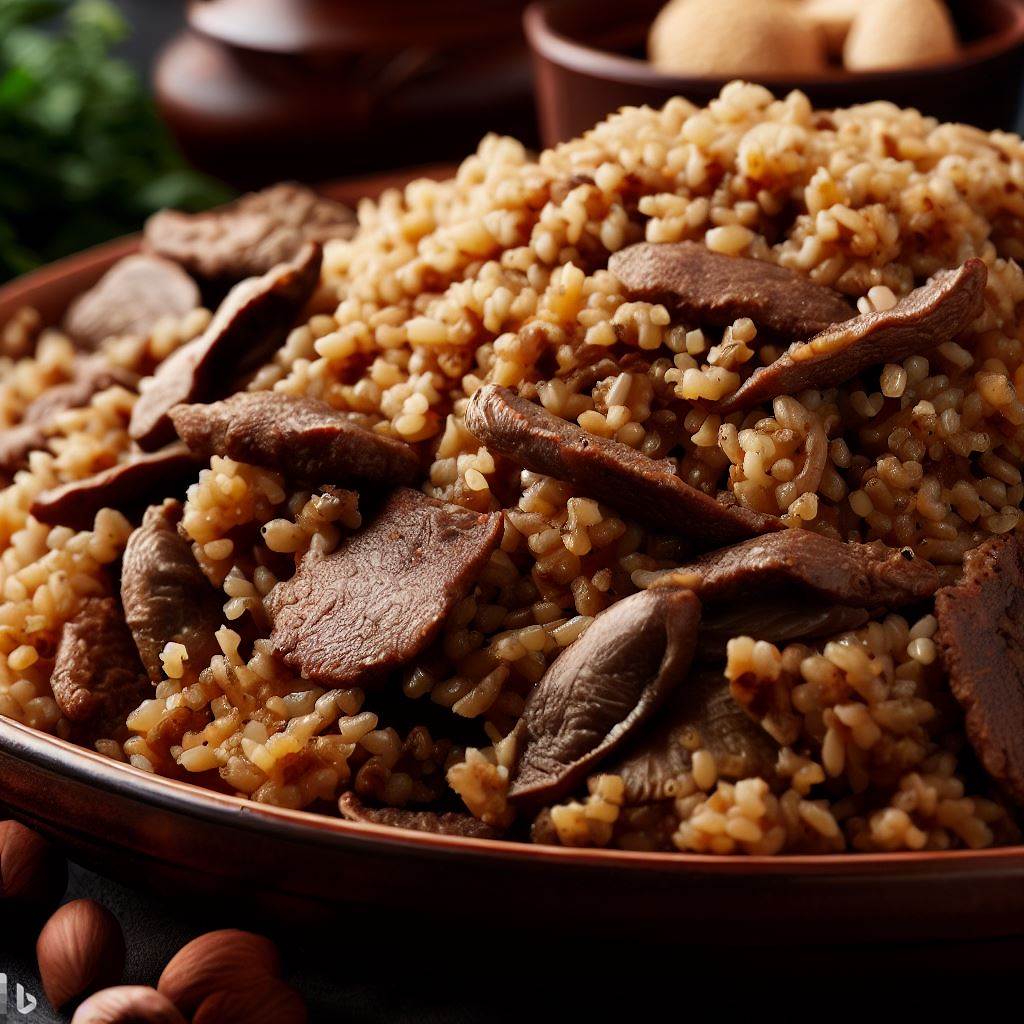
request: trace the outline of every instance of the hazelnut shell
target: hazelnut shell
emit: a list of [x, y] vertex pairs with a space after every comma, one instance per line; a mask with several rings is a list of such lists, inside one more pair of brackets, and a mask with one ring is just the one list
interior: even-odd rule
[[256, 986], [247, 989], [217, 992], [207, 997], [199, 1006], [192, 1019], [192, 1024], [306, 1024], [308, 1016], [304, 1001], [297, 991], [281, 981], [271, 978]]
[[280, 976], [280, 958], [276, 946], [267, 938], [242, 930], [226, 929], [203, 934], [185, 945], [168, 963], [159, 979], [158, 990], [175, 1004], [182, 1013], [190, 1016], [208, 996], [214, 993], [254, 987]]
[[67, 883], [67, 862], [57, 849], [35, 832], [15, 821], [2, 821], [0, 825], [0, 899], [22, 908], [36, 908], [47, 911], [58, 904], [65, 891]]
[[185, 1020], [173, 1004], [154, 989], [143, 986], [119, 986], [98, 991], [80, 1005], [74, 1015], [71, 1024], [186, 1024]]
[[70, 902], [60, 907], [44, 925], [36, 944], [37, 961], [44, 991], [51, 1005], [58, 1010], [99, 989], [116, 984], [121, 979], [125, 960], [125, 942], [120, 926], [115, 918], [106, 908], [92, 900], [82, 899]]

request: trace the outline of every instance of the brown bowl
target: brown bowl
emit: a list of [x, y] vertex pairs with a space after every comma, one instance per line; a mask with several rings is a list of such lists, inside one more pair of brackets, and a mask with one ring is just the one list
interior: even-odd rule
[[[280, 921], [336, 919], [360, 910], [401, 910], [403, 922], [416, 917], [460, 926], [499, 919], [502, 926], [623, 933], [642, 939], [690, 937], [691, 942], [806, 943], [997, 938], [1024, 934], [1024, 847], [933, 853], [725, 858], [699, 855], [568, 849], [415, 833], [267, 806], [152, 775], [0, 717], [0, 808], [59, 841], [77, 860], [102, 873], [183, 899], [202, 896], [268, 914]], [[0, 324], [27, 302], [39, 307], [50, 321], [57, 319], [72, 297], [139, 243], [131, 237], [79, 254], [0, 288]], [[401, 183], [403, 176], [330, 187], [324, 191], [347, 201]]]
[[[623, 105], [659, 105], [678, 94], [702, 106], [718, 95], [723, 86], [738, 75], [721, 77], [677, 76], [658, 71], [643, 58], [648, 29], [665, 0], [554, 0], [532, 4], [524, 16], [526, 34], [534, 56], [538, 110], [543, 141], [548, 146], [577, 136]], [[951, 0], [950, 4], [964, 46], [956, 61], [917, 68], [868, 72], [847, 72], [838, 68], [817, 75], [761, 76], [755, 78], [781, 97], [794, 88], [805, 92], [816, 107], [828, 109], [881, 99], [916, 108], [941, 120], [1014, 130], [1024, 79], [1024, 4], [1018, 0]]]

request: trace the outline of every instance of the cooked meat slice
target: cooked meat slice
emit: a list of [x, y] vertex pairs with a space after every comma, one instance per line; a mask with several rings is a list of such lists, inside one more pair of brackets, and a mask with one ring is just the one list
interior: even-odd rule
[[987, 274], [985, 263], [972, 257], [957, 269], [941, 271], [926, 284], [904, 297], [890, 310], [868, 313], [826, 329], [810, 340], [796, 344], [768, 366], [757, 369], [734, 394], [719, 403], [718, 410], [725, 414], [767, 401], [780, 395], [792, 395], [809, 388], [827, 388], [849, 380], [868, 368], [886, 363], [897, 363], [912, 355], [928, 351], [961, 335], [982, 312]]
[[869, 621], [870, 613], [866, 609], [837, 604], [824, 603], [818, 598], [806, 595], [754, 597], [704, 609], [696, 658], [701, 662], [725, 661], [728, 641], [734, 637], [747, 636], [772, 643], [778, 646], [830, 637], [858, 629]]
[[76, 615], [64, 624], [56, 653], [51, 682], [54, 698], [62, 713], [72, 724], [72, 734], [76, 742], [90, 744], [101, 738], [121, 738], [125, 732], [125, 718], [152, 692], [131, 635], [117, 601], [109, 597], [92, 597], [85, 599]]
[[939, 585], [936, 569], [909, 548], [893, 549], [879, 542], [845, 543], [804, 529], [789, 529], [709, 553], [669, 574], [665, 581], [687, 581], [705, 604], [718, 604], [734, 600], [750, 601], [753, 597], [802, 595], [837, 604], [866, 608], [896, 608], [931, 596]]
[[70, 380], [45, 390], [27, 406], [18, 425], [0, 431], [0, 469], [11, 474], [26, 466], [30, 452], [45, 447], [47, 437], [55, 428], [58, 417], [65, 411], [86, 406], [96, 394], [116, 385], [134, 390], [138, 382], [138, 376], [125, 369], [111, 365], [101, 356], [89, 356], [75, 359]]
[[34, 499], [30, 510], [36, 519], [47, 524], [67, 526], [77, 530], [91, 530], [97, 512], [104, 508], [114, 508], [127, 513], [134, 512], [167, 495], [195, 477], [202, 462], [180, 441], [156, 452], [134, 455], [126, 461], [84, 479], [72, 481], [42, 493]]
[[192, 450], [208, 458], [213, 455], [227, 456], [238, 461], [272, 468], [291, 478], [317, 484], [326, 481], [348, 481], [397, 484], [413, 483], [421, 471], [415, 450], [403, 442], [364, 427], [353, 418], [316, 399], [265, 391], [238, 393], [225, 400], [208, 405], [180, 405], [170, 411], [176, 431]]
[[655, 461], [624, 444], [595, 436], [502, 387], [487, 384], [475, 393], [466, 411], [466, 428], [491, 451], [506, 456], [530, 470], [566, 481], [584, 493], [655, 529], [677, 534], [701, 548], [729, 543], [783, 528], [780, 519], [718, 501], [681, 480], [667, 461]]
[[600, 764], [636, 734], [678, 687], [684, 685], [696, 646], [701, 603], [687, 589], [663, 587], [638, 593], [612, 605], [598, 616], [583, 635], [556, 659], [530, 694], [516, 729], [520, 751], [508, 798], [520, 808], [530, 810], [563, 798]]
[[214, 399], [231, 390], [242, 365], [256, 366], [270, 356], [282, 343], [315, 289], [319, 279], [321, 252], [318, 246], [309, 244], [290, 262], [279, 265], [261, 277], [246, 280], [235, 286], [221, 304], [206, 331], [200, 336], [176, 351], [161, 364], [153, 377], [143, 382], [140, 396], [133, 410], [129, 432], [142, 448], [151, 450], [167, 443], [175, 436], [169, 410], [179, 404]]
[[937, 639], [950, 680], [950, 688], [965, 712], [967, 736], [985, 770], [1020, 805], [1024, 805], [1024, 545], [1017, 534], [991, 539], [966, 554], [962, 582], [938, 591], [935, 607], [938, 624]]
[[651, 722], [626, 749], [620, 759], [608, 765], [607, 771], [622, 777], [627, 807], [679, 796], [678, 779], [691, 770], [693, 750], [706, 749], [713, 755], [720, 776], [732, 780], [759, 776], [771, 782], [775, 777], [779, 744], [737, 704], [731, 695], [728, 682], [719, 670], [703, 670], [689, 675]]
[[501, 537], [503, 519], [500, 513], [480, 514], [432, 499], [413, 489], [397, 488], [360, 531], [348, 538], [333, 554], [325, 557], [313, 551], [305, 554], [293, 579], [276, 585], [266, 601], [273, 623], [272, 641], [286, 663], [305, 677], [340, 686], [362, 686], [411, 660], [434, 639], [447, 615], [472, 586]]
[[468, 814], [449, 812], [440, 813], [429, 811], [387, 807], [379, 808], [367, 807], [351, 790], [340, 797], [339, 808], [343, 817], [351, 821], [384, 825], [392, 827], [435, 834], [490, 839], [500, 838], [502, 833], [493, 827]]
[[150, 254], [136, 254], [124, 258], [114, 265], [95, 286], [73, 302], [64, 318], [63, 325], [68, 334], [83, 348], [96, 349], [106, 338], [116, 335], [148, 336], [157, 322], [166, 317], [180, 318], [201, 304], [201, 295], [195, 282], [174, 262]]
[[150, 218], [145, 227], [145, 243], [155, 252], [176, 262], [198, 277], [214, 282], [233, 283], [247, 277], [264, 274], [279, 264], [295, 257], [305, 242], [324, 243], [330, 239], [350, 239], [356, 227], [356, 218], [349, 208], [320, 196], [302, 185], [283, 183], [246, 196], [227, 206], [201, 214], [188, 214], [170, 210], [161, 211]]
[[222, 622], [222, 598], [206, 579], [194, 558], [189, 543], [177, 531], [182, 512], [181, 502], [168, 500], [147, 510], [142, 523], [130, 536], [123, 556], [121, 594], [126, 619], [149, 678], [155, 683], [164, 678], [160, 655], [168, 642], [182, 643], [187, 649], [186, 679], [194, 679], [220, 650], [215, 634]]
[[808, 337], [856, 313], [838, 293], [815, 283], [804, 274], [766, 261], [714, 253], [698, 242], [638, 243], [610, 256], [609, 269], [622, 282], [631, 298], [662, 304], [677, 314], [714, 326], [728, 326], [741, 317], [750, 317], [762, 328], [786, 337]]

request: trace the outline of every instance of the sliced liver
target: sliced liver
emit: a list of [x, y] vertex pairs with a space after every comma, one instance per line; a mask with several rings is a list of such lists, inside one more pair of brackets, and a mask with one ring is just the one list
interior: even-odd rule
[[285, 663], [308, 678], [339, 686], [364, 686], [413, 659], [434, 639], [448, 613], [470, 589], [501, 537], [502, 514], [480, 514], [426, 497], [420, 492], [402, 487], [393, 492], [360, 531], [348, 538], [333, 554], [324, 557], [312, 551], [304, 556], [293, 579], [276, 585], [266, 600], [273, 622], [272, 641]]
[[306, 242], [322, 243], [335, 238], [348, 239], [354, 232], [357, 223], [353, 212], [343, 205], [319, 196], [308, 188], [297, 184], [283, 183], [246, 196], [227, 206], [201, 214], [190, 214], [169, 210], [161, 211], [150, 218], [145, 227], [145, 243], [154, 252], [174, 261], [198, 277], [211, 282], [234, 283], [247, 277], [264, 274], [280, 263], [294, 258]]
[[810, 388], [819, 389], [835, 386], [851, 379], [870, 367], [899, 362], [910, 356], [926, 352], [963, 334], [983, 310], [987, 268], [981, 260], [971, 257], [959, 269], [940, 271], [925, 285], [905, 296], [890, 310], [868, 313], [826, 329], [808, 341], [798, 343], [768, 366], [757, 369], [734, 394], [718, 404], [719, 411], [725, 414], [767, 401], [780, 395], [793, 395]]
[[966, 554], [962, 582], [937, 592], [935, 607], [938, 624], [937, 639], [949, 677], [950, 688], [964, 711], [968, 738], [985, 770], [1019, 805], [1024, 806], [1024, 545], [1017, 534], [990, 540]]
[[750, 317], [760, 327], [785, 337], [807, 337], [854, 315], [854, 310], [838, 292], [817, 284], [802, 273], [762, 260], [714, 253], [698, 242], [638, 243], [610, 256], [609, 269], [621, 281], [631, 298], [663, 304], [669, 309], [700, 324], [726, 327], [740, 317]]
[[351, 821], [374, 824], [440, 835], [459, 836], [473, 838], [496, 839], [503, 835], [500, 831], [468, 814], [452, 812], [437, 813], [433, 811], [386, 807], [378, 808], [367, 807], [353, 792], [347, 792], [339, 799], [339, 808], [343, 817]]
[[519, 759], [509, 790], [509, 799], [521, 809], [532, 810], [559, 800], [571, 793], [589, 774], [639, 732], [679, 686], [684, 686], [696, 645], [701, 602], [687, 589], [666, 587], [637, 593], [611, 606], [597, 617], [584, 634], [556, 659], [529, 696], [517, 728]]
[[668, 461], [655, 461], [624, 444], [595, 436], [502, 387], [487, 384], [475, 393], [466, 412], [466, 428], [493, 452], [505, 456], [530, 470], [568, 482], [582, 494], [589, 495], [652, 528], [682, 536], [698, 547], [713, 547], [784, 528], [778, 518], [717, 500], [679, 479]]
[[413, 483], [420, 474], [420, 463], [414, 450], [403, 442], [364, 427], [345, 414], [316, 399], [265, 391], [238, 393], [225, 400], [208, 405], [183, 405], [172, 408], [171, 417], [179, 437], [204, 458], [219, 455], [276, 470], [289, 477], [315, 484], [327, 481], [399, 484]]
[[72, 734], [77, 742], [90, 744], [101, 738], [121, 738], [125, 733], [125, 719], [152, 691], [118, 602], [112, 597], [92, 597], [84, 600], [77, 614], [64, 624], [56, 653], [51, 682], [54, 698], [63, 714], [72, 725]]
[[129, 432], [141, 447], [151, 451], [169, 442], [175, 436], [169, 413], [175, 405], [215, 399], [230, 391], [243, 366], [254, 367], [267, 359], [283, 342], [317, 286], [321, 263], [320, 246], [310, 243], [290, 262], [278, 265], [261, 277], [246, 280], [235, 286], [221, 304], [206, 331], [199, 337], [183, 346], [161, 363], [153, 377], [146, 381], [132, 414]]
[[121, 597], [126, 619], [146, 671], [154, 684], [164, 678], [160, 655], [168, 641], [181, 643], [187, 646], [186, 679], [194, 679], [221, 650], [214, 634], [223, 621], [222, 606], [224, 599], [210, 584], [194, 559], [190, 545], [177, 530], [183, 509], [180, 502], [170, 500], [148, 509], [141, 524], [129, 537], [122, 563]]
[[155, 325], [165, 317], [180, 318], [200, 305], [201, 299], [198, 287], [189, 275], [176, 263], [151, 254], [136, 254], [124, 258], [114, 265], [95, 286], [73, 302], [64, 317], [63, 328], [82, 348], [95, 349], [107, 338], [116, 335], [148, 336]]
[[185, 445], [179, 442], [158, 451], [131, 456], [128, 460], [82, 480], [73, 481], [43, 492], [34, 499], [31, 508], [32, 515], [41, 522], [84, 530], [91, 529], [97, 512], [104, 508], [112, 508], [131, 514], [177, 490], [183, 490], [185, 484], [195, 478], [202, 463]]

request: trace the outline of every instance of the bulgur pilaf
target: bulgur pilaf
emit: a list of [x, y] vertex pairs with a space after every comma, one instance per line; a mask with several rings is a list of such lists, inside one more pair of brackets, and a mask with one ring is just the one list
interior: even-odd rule
[[[213, 343], [210, 308], [164, 318], [141, 334], [107, 336], [91, 355], [120, 376], [42, 420], [30, 449], [1, 446], [8, 484], [0, 493], [0, 715], [75, 740], [136, 767], [268, 803], [414, 827], [575, 845], [733, 854], [978, 848], [1018, 839], [1012, 784], [990, 774], [984, 735], [968, 729], [945, 668], [952, 629], [931, 595], [957, 585], [969, 550], [1018, 544], [1024, 495], [1024, 326], [1024, 144], [1018, 136], [941, 123], [887, 103], [816, 112], [799, 91], [779, 100], [759, 86], [733, 82], [704, 110], [676, 98], [661, 109], [629, 109], [535, 159], [511, 138], [487, 137], [449, 181], [419, 180], [359, 206], [356, 233], [338, 211], [312, 218], [328, 234], [266, 234], [251, 266], [188, 264], [188, 231], [174, 218], [176, 254], [162, 252], [159, 222], [146, 235], [151, 253], [185, 263], [212, 309], [223, 295], [224, 273], [270, 275], [302, 245], [323, 245], [320, 280], [300, 298], [271, 358], [242, 377], [192, 380], [171, 418], [201, 436], [204, 461], [189, 485], [148, 494], [147, 523], [164, 522], [159, 585], [165, 598], [187, 577], [219, 591], [207, 636], [167, 635], [123, 685], [136, 694], [123, 725], [78, 711], [104, 701], [66, 700], [69, 651], [83, 620], [124, 604], [129, 627], [147, 616], [130, 608], [121, 581], [122, 556], [137, 578], [150, 547], [139, 509], [126, 500], [97, 511], [88, 530], [40, 521], [47, 491], [141, 459], [130, 425], [141, 380]], [[766, 262], [803, 276], [860, 316], [885, 312], [941, 272], [980, 261], [984, 295], [955, 336], [818, 386], [732, 409], [729, 396], [798, 341], [752, 311], [723, 323], [639, 297], [608, 269], [610, 256], [638, 243], [694, 242], [721, 256]], [[835, 545], [864, 544], [864, 572], [924, 573], [885, 592], [820, 588], [755, 574], [728, 603], [702, 597], [704, 633], [673, 621], [657, 635], [673, 656], [609, 659], [598, 696], [559, 712], [547, 692], [592, 624], [629, 645], [601, 614], [640, 592], [702, 595], [698, 555], [721, 545], [696, 530], [668, 530], [637, 497], [669, 487], [688, 516], [703, 501], [740, 526], [730, 539], [808, 530]], [[373, 476], [309, 477], [261, 441], [242, 462], [203, 435], [204, 404], [239, 389], [315, 401], [326, 432], [357, 431], [415, 451], [417, 495], [382, 503]], [[471, 403], [523, 400], [569, 429], [560, 444], [607, 453], [656, 490], [575, 486], [467, 429]], [[6, 434], [32, 418], [33, 403], [81, 371], [80, 342], [26, 310], [2, 329], [0, 420]], [[386, 593], [417, 515], [438, 520], [414, 548], [446, 586], [422, 603]], [[402, 650], [343, 624], [371, 585], [405, 615]], [[351, 578], [347, 606], [332, 590], [305, 631], [302, 580], [344, 563], [354, 542], [366, 566]], [[1011, 670], [959, 683], [984, 704], [984, 686], [1024, 686]], [[532, 781], [544, 774], [541, 805], [515, 796], [526, 749]], [[201, 241], [220, 259], [214, 240], [234, 229], [216, 218], [202, 220]], [[346, 649], [321, 660], [301, 653], [343, 636]], [[530, 747], [539, 728], [564, 763]], [[602, 735], [580, 741], [596, 706]]]

